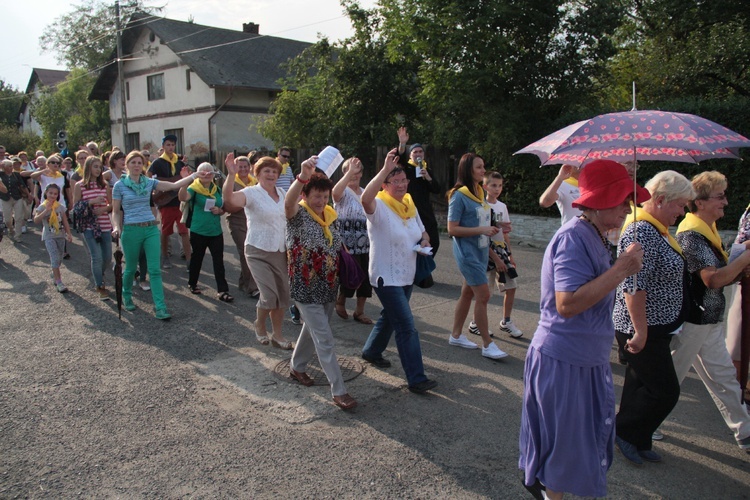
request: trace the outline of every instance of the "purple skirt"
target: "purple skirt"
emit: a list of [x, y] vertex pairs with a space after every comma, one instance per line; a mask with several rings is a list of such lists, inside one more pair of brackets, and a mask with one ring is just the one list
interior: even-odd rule
[[550, 490], [588, 497], [606, 497], [606, 474], [612, 463], [615, 431], [615, 400], [610, 363], [591, 367], [579, 367], [547, 356], [530, 346], [527, 354], [524, 373], [525, 383], [519, 443], [520, 453], [519, 468], [524, 471], [526, 485], [532, 485], [537, 479]]

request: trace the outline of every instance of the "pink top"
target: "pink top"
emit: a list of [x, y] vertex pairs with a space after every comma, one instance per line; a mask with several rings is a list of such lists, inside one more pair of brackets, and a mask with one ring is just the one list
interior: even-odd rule
[[[107, 189], [99, 187], [94, 181], [86, 186], [82, 185], [81, 190], [82, 200], [87, 201], [100, 197], [107, 198]], [[102, 231], [112, 231], [113, 227], [109, 213], [105, 213], [98, 216], [97, 220]], [[91, 204], [93, 208], [106, 207], [108, 203]]]

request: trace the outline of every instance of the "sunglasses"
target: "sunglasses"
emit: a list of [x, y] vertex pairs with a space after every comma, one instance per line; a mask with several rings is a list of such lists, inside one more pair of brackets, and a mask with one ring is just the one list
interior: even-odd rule
[[59, 165], [61, 163], [58, 161], [47, 161], [48, 166], [50, 164], [55, 164]]
[[281, 157], [286, 159], [290, 158], [290, 155], [280, 155]]

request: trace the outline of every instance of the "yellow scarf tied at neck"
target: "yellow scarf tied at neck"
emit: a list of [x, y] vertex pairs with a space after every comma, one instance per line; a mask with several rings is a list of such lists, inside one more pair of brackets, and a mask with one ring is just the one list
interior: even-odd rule
[[576, 188], [579, 187], [579, 182], [577, 178], [569, 177], [563, 181], [565, 182]]
[[645, 221], [655, 226], [662, 236], [666, 237], [671, 247], [681, 255], [683, 255], [683, 252], [679, 244], [673, 236], [669, 233], [668, 228], [644, 210], [642, 209], [637, 209], [637, 216], [634, 212], [628, 215], [622, 228], [621, 233], [632, 223], [638, 221]]
[[456, 190], [472, 200], [481, 205], [485, 209], [489, 209], [489, 205], [485, 202], [485, 193], [482, 187], [476, 184], [476, 189], [481, 197], [480, 198], [476, 196], [469, 190], [467, 186], [463, 186]]
[[411, 159], [409, 159], [408, 164], [412, 165], [413, 166], [422, 168], [423, 170], [427, 170], [428, 167], [427, 164], [426, 160], [422, 160], [422, 164], [420, 165], [415, 162]]
[[177, 155], [174, 152], [171, 157], [166, 154], [168, 153], [164, 152], [160, 157], [170, 163], [171, 171], [171, 175], [173, 178], [176, 174], [176, 164], [179, 159]]
[[688, 231], [695, 231], [703, 236], [718, 250], [720, 255], [722, 255], [725, 263], [728, 262], [728, 255], [723, 247], [715, 222], [710, 227], [708, 224], [693, 213], [687, 213], [685, 217], [678, 227], [677, 234]]
[[73, 171], [81, 177], [83, 177], [83, 167], [81, 166], [79, 166]]
[[210, 188], [206, 188], [200, 181], [197, 177], [188, 187], [194, 192], [211, 198], [215, 198], [215, 195], [218, 190], [218, 188], [214, 182], [210, 183]]
[[338, 218], [336, 211], [328, 205], [325, 206], [323, 215], [325, 219], [321, 219], [310, 207], [305, 200], [301, 200], [299, 203], [317, 223], [321, 225], [325, 236], [330, 247], [333, 243], [333, 237], [329, 226]]
[[236, 183], [243, 187], [243, 188], [253, 186], [257, 184], [257, 180], [251, 175], [248, 175], [248, 182], [246, 183], [240, 178], [239, 174], [235, 174], [235, 183]]
[[385, 191], [381, 191], [376, 196], [376, 198], [384, 202], [389, 209], [390, 209], [405, 221], [416, 216], [416, 207], [410, 194], [406, 193], [401, 201], [398, 201]]
[[[51, 205], [52, 210], [49, 219], [49, 227], [53, 230], [55, 234], [59, 234], [61, 230], [61, 222], [59, 218], [57, 213], [57, 209], [61, 206], [58, 201], [54, 201]], [[49, 200], [45, 200], [42, 204], [45, 208], [50, 206]]]
[[48, 177], [52, 178], [56, 178], [63, 177], [63, 175], [59, 170], [57, 171], [50, 171], [50, 175]]

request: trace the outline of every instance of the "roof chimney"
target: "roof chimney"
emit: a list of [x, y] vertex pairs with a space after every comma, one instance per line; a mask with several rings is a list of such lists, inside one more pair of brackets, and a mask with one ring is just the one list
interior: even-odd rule
[[251, 22], [249, 23], [243, 23], [243, 31], [244, 33], [255, 34], [259, 34], [259, 25], [255, 23]]

